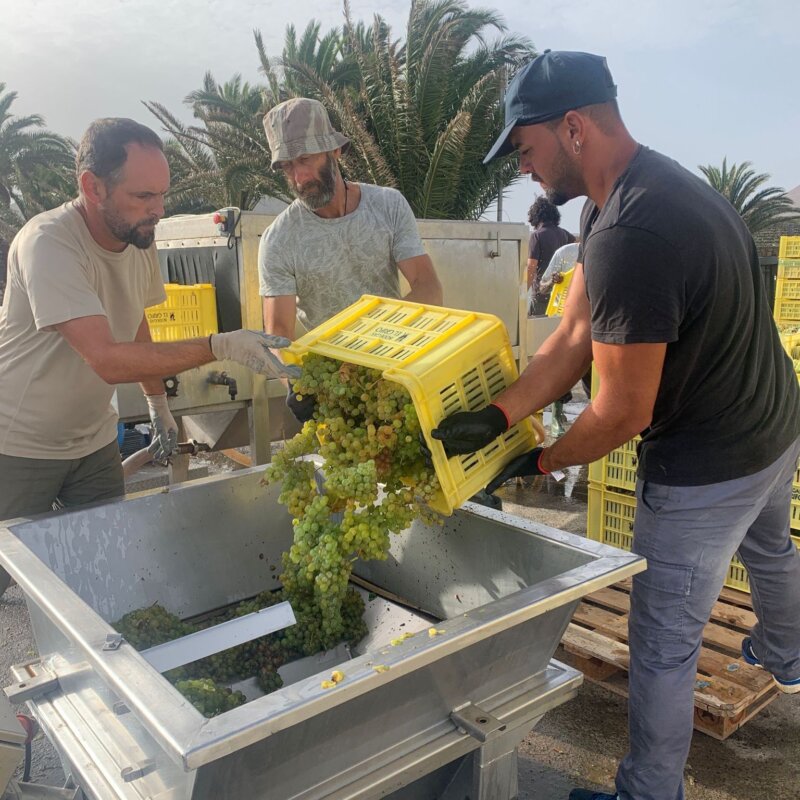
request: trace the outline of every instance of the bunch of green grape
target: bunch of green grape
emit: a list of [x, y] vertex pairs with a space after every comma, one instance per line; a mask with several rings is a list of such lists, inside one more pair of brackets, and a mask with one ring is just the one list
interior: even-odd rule
[[170, 613], [160, 605], [155, 604], [149, 607], [132, 611], [122, 617], [114, 626], [127, 642], [137, 650], [144, 650], [195, 632], [195, 627], [183, 622], [175, 615]]
[[[439, 489], [434, 470], [423, 457], [419, 444], [420, 423], [406, 388], [382, 378], [382, 372], [310, 353], [303, 362], [302, 373], [292, 386], [299, 397], [313, 396], [316, 404], [313, 418], [275, 457], [265, 473], [267, 482], [282, 481], [280, 500], [293, 516], [294, 542], [283, 558], [282, 584], [296, 614], [307, 609], [318, 615], [322, 650], [332, 647], [346, 635], [345, 602], [353, 561], [387, 558], [390, 534], [404, 530], [416, 518], [436, 519], [428, 504]], [[318, 487], [313, 463], [301, 458], [317, 451], [323, 458], [324, 488]]]
[[[283, 686], [278, 670], [282, 665], [297, 658], [314, 654], [326, 649], [322, 623], [316, 606], [311, 602], [293, 607], [297, 624], [164, 673], [165, 677], [207, 717], [223, 712], [244, 703], [244, 696], [223, 686], [240, 679], [256, 677], [259, 686], [266, 694]], [[113, 625], [136, 650], [144, 650], [225, 621], [264, 609], [287, 599], [285, 589], [265, 592], [196, 624], [183, 621], [158, 604], [128, 613]], [[339, 640], [354, 646], [368, 633], [363, 619], [364, 603], [360, 593], [350, 586], [342, 602], [342, 631]]]
[[234, 708], [244, 703], [246, 699], [242, 693], [220, 686], [210, 679], [196, 679], [177, 682], [176, 687], [181, 694], [192, 703], [192, 705], [206, 717], [211, 717]]

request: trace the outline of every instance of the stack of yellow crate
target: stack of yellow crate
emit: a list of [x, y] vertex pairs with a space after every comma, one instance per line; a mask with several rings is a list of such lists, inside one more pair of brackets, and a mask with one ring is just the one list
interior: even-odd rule
[[[774, 317], [781, 333], [781, 337], [784, 347], [794, 363], [795, 371], [800, 380], [800, 236], [782, 236], [780, 240]], [[800, 531], [800, 465], [793, 482], [791, 526], [793, 530]]]
[[777, 281], [774, 308], [774, 316], [777, 324], [782, 328], [800, 328], [800, 236], [782, 236], [780, 240]]
[[[631, 550], [633, 538], [633, 526], [636, 507], [635, 488], [638, 459], [636, 448], [639, 441], [638, 436], [589, 466], [589, 478], [587, 528], [587, 538], [627, 550]], [[739, 559], [734, 557], [729, 567], [725, 582], [727, 587], [749, 592], [749, 583], [746, 571]], [[795, 474], [791, 505], [791, 527], [799, 535], [792, 535], [795, 542], [800, 549], [800, 467]], [[598, 381], [593, 373], [592, 396], [596, 396]]]

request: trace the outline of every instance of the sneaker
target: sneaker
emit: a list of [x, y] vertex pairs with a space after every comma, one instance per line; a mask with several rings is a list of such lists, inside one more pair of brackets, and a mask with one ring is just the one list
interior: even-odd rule
[[[753, 650], [751, 638], [747, 637], [742, 641], [741, 651], [742, 649], [742, 657], [745, 662], [751, 665], [763, 669], [763, 666]], [[786, 680], [781, 679], [773, 675], [773, 681], [781, 692], [789, 694], [800, 692], [800, 677], [794, 679]]]
[[569, 800], [618, 800], [618, 796], [616, 793], [612, 794], [600, 792], [593, 792], [592, 790], [576, 788], [572, 790], [569, 796]]

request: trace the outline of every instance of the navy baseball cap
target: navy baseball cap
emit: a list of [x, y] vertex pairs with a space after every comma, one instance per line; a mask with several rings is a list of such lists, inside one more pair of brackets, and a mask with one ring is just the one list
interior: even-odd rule
[[498, 157], [507, 155], [515, 149], [509, 139], [511, 132], [515, 126], [539, 124], [559, 117], [569, 111], [588, 105], [610, 101], [616, 98], [617, 90], [604, 57], [584, 52], [545, 50], [517, 73], [507, 90], [505, 97], [505, 127], [484, 160], [484, 165]]

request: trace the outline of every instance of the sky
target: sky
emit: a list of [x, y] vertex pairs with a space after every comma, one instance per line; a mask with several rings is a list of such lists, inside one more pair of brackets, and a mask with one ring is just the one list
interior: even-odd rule
[[[492, 8], [501, 14], [510, 32], [527, 36], [537, 48], [581, 50], [604, 54], [615, 79], [622, 116], [635, 139], [672, 157], [694, 172], [699, 164], [751, 161], [757, 171], [771, 174], [771, 184], [790, 190], [800, 184], [800, 83], [797, 54], [800, 7], [798, 0], [601, 0], [551, 0], [545, 3], [499, 0], [468, 3]], [[190, 112], [182, 104], [187, 93], [200, 87], [206, 70], [223, 82], [237, 72], [253, 84], [261, 81], [252, 30], [260, 29], [269, 55], [280, 54], [286, 25], [293, 24], [300, 32], [313, 17], [326, 29], [343, 24], [343, 4], [326, 0], [237, 0], [233, 2], [169, 0], [0, 0], [0, 81], [20, 95], [12, 110], [14, 114], [41, 113], [50, 129], [77, 139], [92, 119], [103, 116], [129, 116], [158, 129], [158, 123], [142, 105], [143, 100], [157, 101], [188, 121]], [[351, 0], [352, 18], [370, 21], [374, 12], [382, 15], [401, 38], [411, 3]], [[528, 207], [540, 189], [524, 178], [510, 189], [502, 210], [504, 221], [525, 221]], [[562, 224], [575, 232], [582, 202], [576, 199], [564, 206]]]

